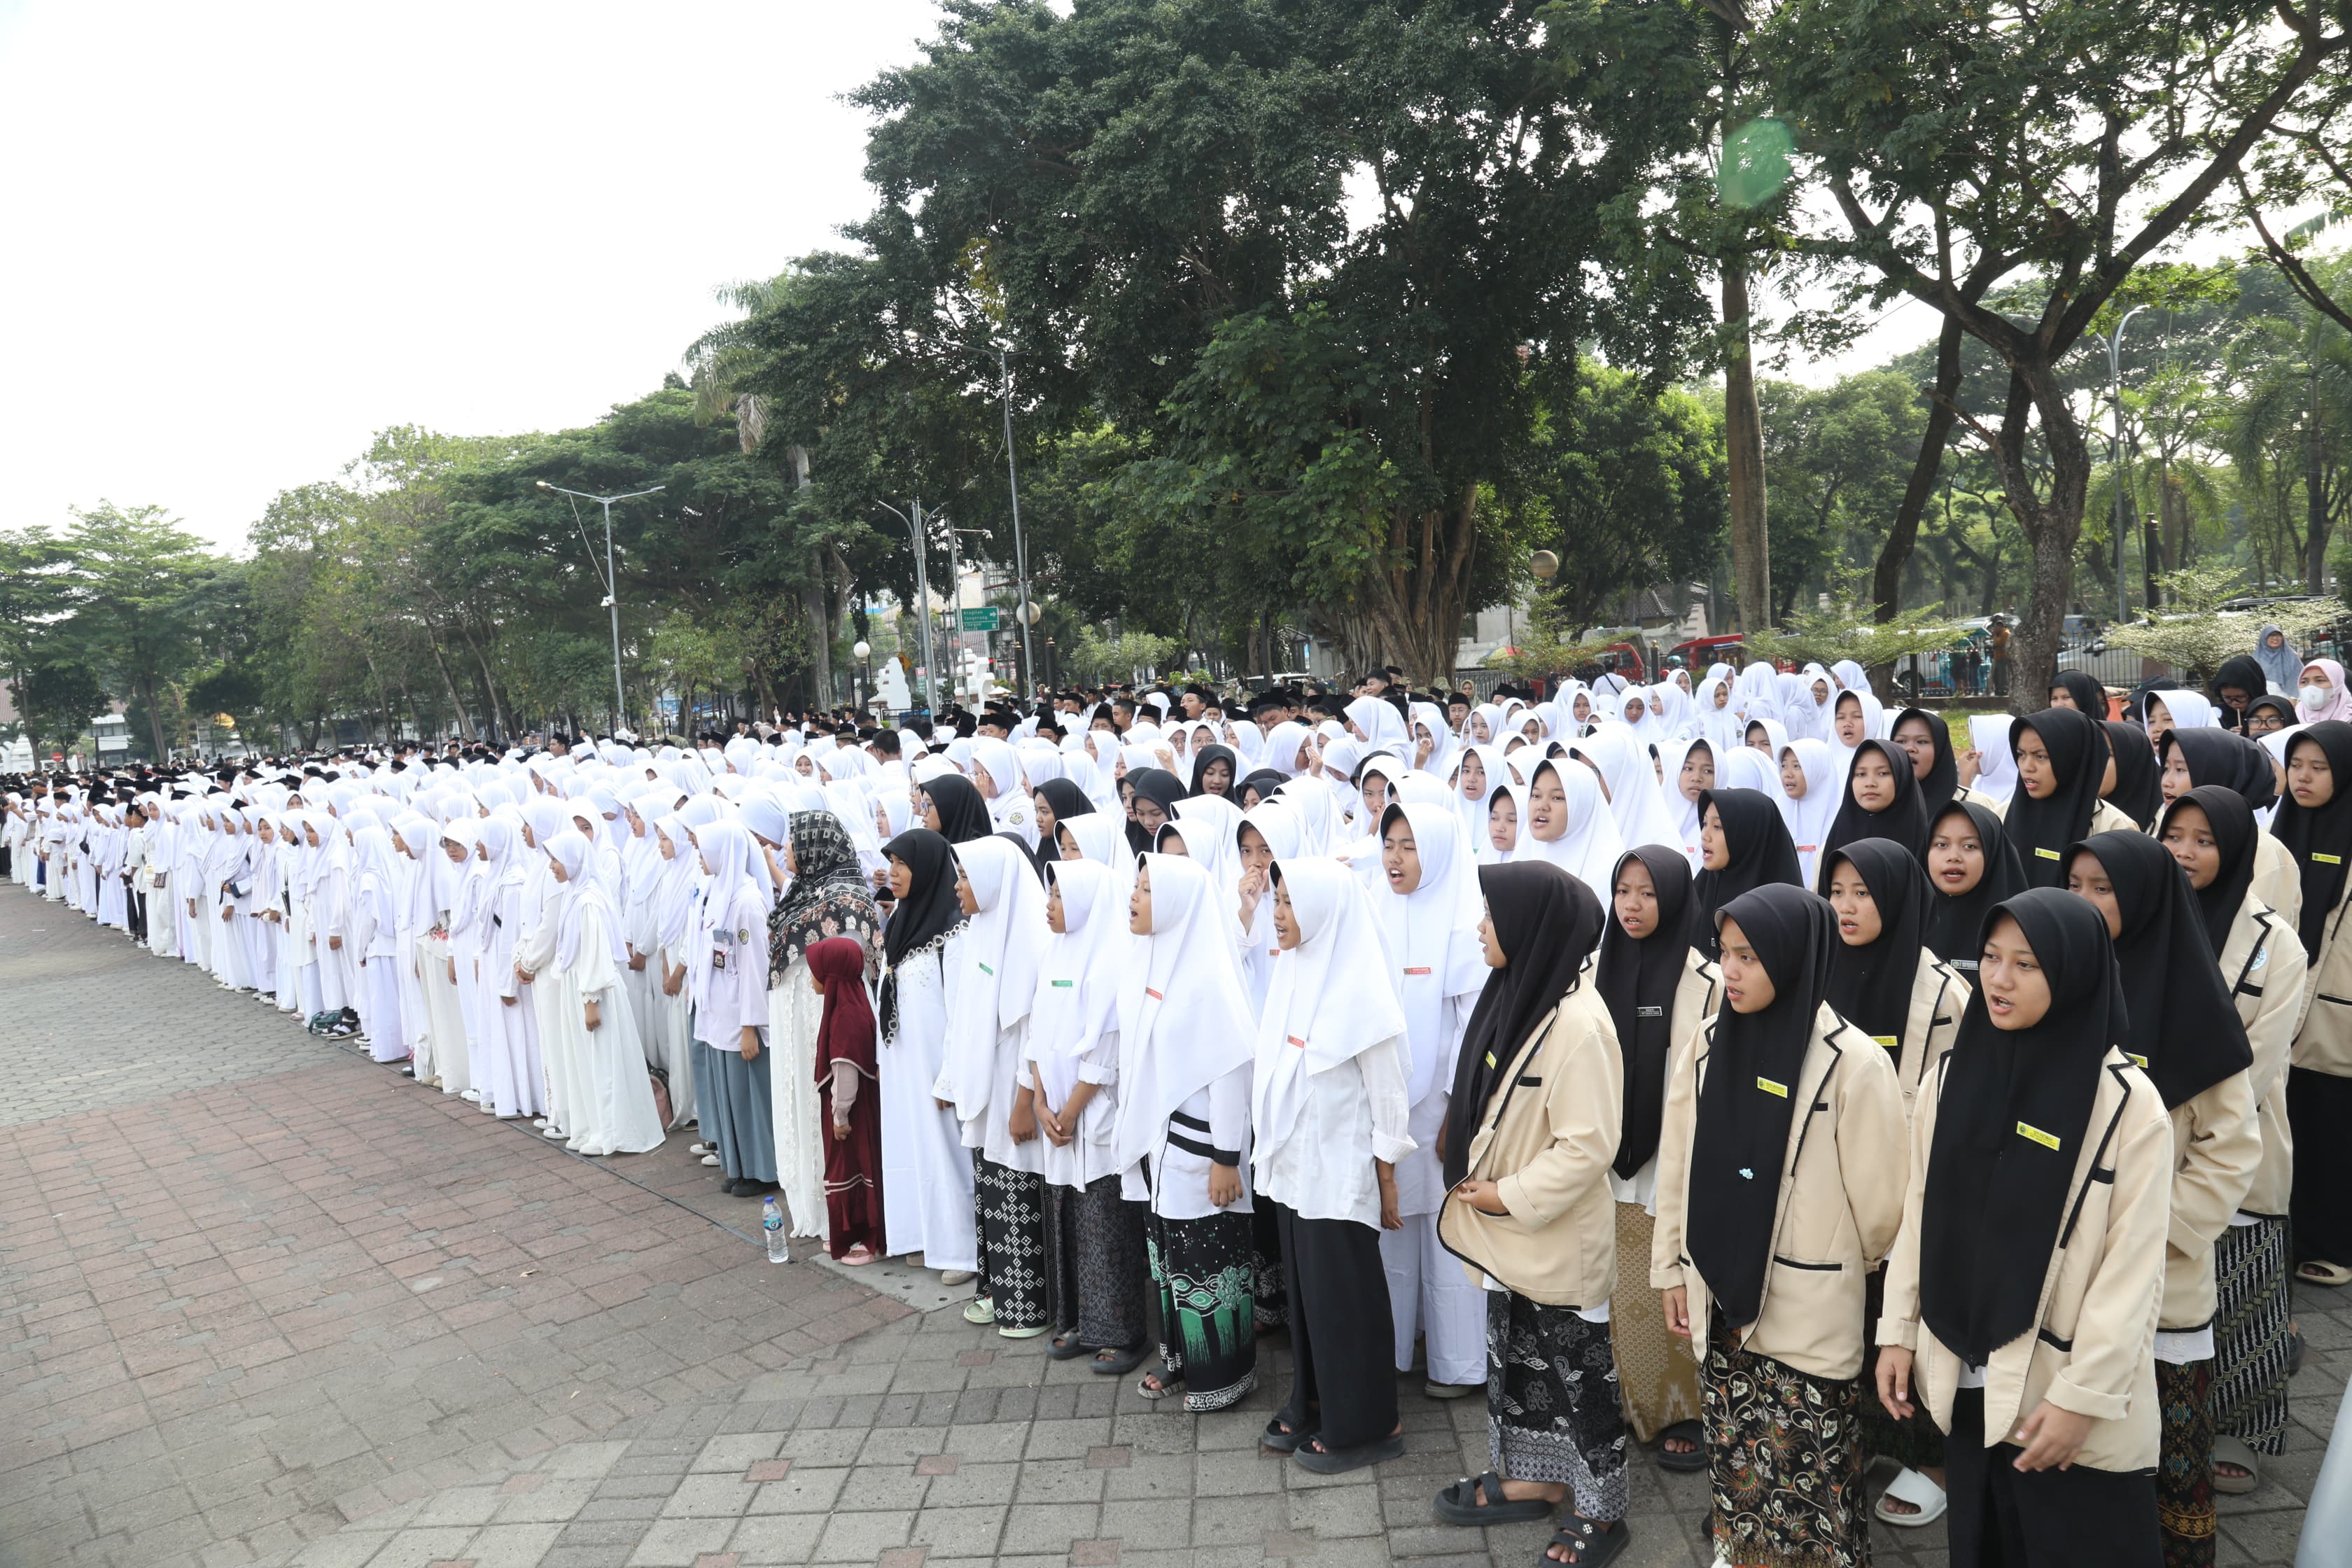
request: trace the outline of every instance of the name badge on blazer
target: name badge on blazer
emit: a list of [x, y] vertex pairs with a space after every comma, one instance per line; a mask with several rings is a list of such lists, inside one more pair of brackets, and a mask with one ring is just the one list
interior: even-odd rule
[[1665, 1008], [1661, 1005], [1637, 1005], [1636, 1014], [1639, 1019], [1659, 1018], [1665, 1016]]
[[2055, 861], [2063, 858], [2058, 851], [2043, 847], [2036, 847], [2033, 853], [2039, 858]]
[[1756, 1080], [1757, 1087], [1761, 1090], [1777, 1097], [1784, 1099], [1789, 1098], [1789, 1090], [1786, 1085], [1759, 1076]]
[[2016, 1123], [2016, 1131], [2019, 1135], [2055, 1152], [2062, 1149], [2062, 1141], [2055, 1135], [2021, 1121]]
[[1900, 1037], [1889, 1035], [1872, 1036], [1877, 1044], [1890, 1050], [1900, 1049]]
[[2309, 856], [2312, 861], [2318, 864], [2339, 865], [2343, 863], [2341, 856], [2314, 852]]
[[1433, 973], [1433, 968], [1426, 966], [1421, 967], [1407, 967], [1402, 971], [1406, 977], [1428, 976]]

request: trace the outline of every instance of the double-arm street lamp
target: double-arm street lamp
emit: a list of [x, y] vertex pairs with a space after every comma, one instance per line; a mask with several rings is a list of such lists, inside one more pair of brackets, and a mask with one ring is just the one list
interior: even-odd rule
[[617, 592], [614, 563], [614, 548], [610, 507], [616, 502], [658, 493], [667, 488], [660, 485], [638, 491], [609, 496], [598, 496], [558, 487], [543, 479], [537, 481], [537, 488], [598, 503], [603, 510], [606, 544], [606, 559], [603, 574], [606, 590], [604, 604], [610, 613], [615, 696], [614, 730], [626, 727], [617, 613]]

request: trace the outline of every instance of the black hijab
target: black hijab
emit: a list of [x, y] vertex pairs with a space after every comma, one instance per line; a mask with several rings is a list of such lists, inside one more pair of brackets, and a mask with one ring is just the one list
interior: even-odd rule
[[2175, 858], [2158, 841], [2141, 832], [2112, 831], [2095, 836], [2069, 851], [2094, 855], [2115, 889], [2123, 927], [2113, 942], [2117, 964], [2143, 1002], [2117, 1041], [2140, 1061], [2169, 1110], [2252, 1064], [2251, 1049], [2228, 986], [2223, 984], [2197, 895]]
[[2282, 796], [2269, 831], [2291, 851], [2299, 869], [2302, 895], [2298, 931], [2308, 957], [2318, 959], [2328, 921], [2343, 892], [2352, 845], [2352, 722], [2326, 721], [2309, 726], [2293, 737], [2286, 747], [2289, 761], [2305, 746], [2316, 746], [2327, 762], [2336, 790], [2330, 801], [2316, 808], [2304, 808], [2289, 793]]
[[2161, 766], [2142, 726], [2118, 721], [2102, 721], [2116, 767], [2116, 784], [2105, 798], [2143, 829], [2152, 823], [2161, 805]]
[[1226, 797], [1238, 805], [1238, 790], [1243, 773], [1236, 752], [1230, 747], [1220, 743], [1199, 748], [1193, 754], [1189, 794], [1195, 796], [1207, 793], [1204, 783], [1207, 767], [1212, 761], [1222, 760], [1228, 765], [1229, 776]]
[[1944, 893], [1933, 876], [1927, 877], [1928, 904], [1922, 936], [1925, 946], [1938, 957], [1973, 975], [1979, 968], [1982, 932], [1991, 909], [2023, 891], [2027, 885], [2018, 854], [2007, 837], [2002, 821], [1987, 805], [1972, 801], [1951, 805], [1929, 826], [1931, 844], [1937, 825], [1955, 813], [1966, 814], [1982, 846], [1985, 868], [1973, 889], [1956, 896]]
[[1512, 1062], [1534, 1028], [1577, 986], [1584, 964], [1601, 937], [1605, 917], [1600, 900], [1587, 885], [1559, 866], [1530, 860], [1479, 867], [1478, 877], [1497, 943], [1508, 961], [1503, 969], [1490, 971], [1467, 1024], [1458, 1056], [1444, 1131], [1444, 1173], [1449, 1190], [1466, 1178], [1470, 1147], [1496, 1090], [1506, 1083]]
[[1692, 879], [1687, 858], [1676, 849], [1642, 845], [1622, 856], [1612, 874], [1612, 890], [1627, 860], [1636, 860], [1647, 869], [1657, 894], [1657, 922], [1649, 938], [1633, 939], [1612, 914], [1601, 941], [1595, 982], [1614, 1023], [1625, 1069], [1620, 1143], [1613, 1165], [1618, 1176], [1630, 1180], [1655, 1153], [1660, 1139], [1669, 1058], [1675, 1044], [1671, 1037], [1673, 1007], [1690, 949], [1685, 932]]
[[2257, 709], [2267, 706], [2276, 710], [2280, 717], [2282, 727], [2291, 727], [2299, 723], [2300, 720], [2292, 699], [2276, 695], [2259, 695], [2251, 701], [2243, 716], [2249, 739], [2255, 739], [2251, 731], [2251, 721]]
[[1926, 724], [1933, 742], [1933, 758], [1927, 776], [1917, 781], [1924, 818], [1930, 823], [1942, 811], [1958, 787], [1957, 762], [1947, 722], [1940, 714], [1918, 708], [1907, 708], [1897, 713], [1888, 735], [1896, 735], [1904, 723], [1916, 719]]
[[1733, 788], [1702, 791], [1696, 802], [1701, 824], [1711, 804], [1718, 813], [1730, 861], [1721, 870], [1703, 868], [1696, 873], [1692, 889], [1689, 943], [1704, 956], [1712, 959], [1718, 953], [1716, 914], [1739, 895], [1770, 883], [1802, 887], [1801, 868], [1783, 817], [1772, 798], [1760, 791]]
[[1822, 882], [1826, 888], [1839, 860], [1850, 865], [1867, 887], [1879, 916], [1880, 935], [1870, 943], [1848, 944], [1841, 935], [1832, 949], [1827, 999], [1842, 1017], [1899, 1055], [1920, 958], [1928, 895], [1925, 868], [1916, 852], [1888, 839], [1861, 839], [1824, 855]]
[[2175, 813], [2185, 805], [2196, 806], [2207, 818], [2220, 857], [2220, 868], [2213, 881], [2195, 893], [2211, 946], [2218, 955], [2226, 945], [2236, 916], [2247, 895], [2256, 867], [2260, 828], [2252, 811], [2239, 793], [2219, 785], [2200, 785], [2166, 805], [2159, 822], [2158, 840], [2171, 825]]
[[1273, 796], [1274, 793], [1288, 781], [1288, 776], [1274, 768], [1260, 768], [1235, 783], [1232, 798], [1236, 805], [1250, 809], [1244, 803], [1245, 792], [1255, 791], [1260, 803]]
[[2010, 727], [2009, 742], [2014, 759], [2022, 735], [2030, 731], [2042, 738], [2058, 784], [2050, 797], [2037, 800], [2029, 795], [2021, 777], [2009, 804], [2003, 825], [2016, 849], [2029, 887], [2063, 887], [2065, 882], [2063, 851], [2088, 834], [2107, 762], [2108, 737], [2100, 721], [2069, 710], [2053, 709], [2018, 718]]
[[990, 813], [975, 784], [961, 774], [944, 773], [919, 785], [920, 792], [929, 798], [940, 817], [940, 833], [950, 846], [992, 836], [995, 828]]
[[[2254, 701], [2269, 692], [2268, 674], [2252, 655], [2238, 655], [2225, 661], [2209, 687], [2209, 696], [2222, 727], [2240, 733], [2244, 731], [2246, 716]], [[2224, 687], [2243, 690], [2249, 698], [2248, 710], [2234, 710], [2221, 695]]]
[[1055, 817], [1057, 831], [1051, 835], [1041, 835], [1034, 858], [1041, 865], [1059, 860], [1058, 824], [1072, 817], [1093, 814], [1097, 809], [1092, 800], [1074, 780], [1054, 777], [1036, 786], [1035, 793], [1044, 796]]
[[2108, 711], [2108, 698], [2102, 684], [2086, 672], [2079, 670], [2061, 670], [2051, 682], [2052, 690], [2064, 690], [2072, 697], [2080, 711], [2094, 720], [2105, 721]]
[[[1187, 797], [1184, 784], [1174, 773], [1160, 768], [1146, 768], [1129, 772], [1126, 780], [1137, 797], [1150, 800], [1159, 805], [1169, 822], [1175, 819], [1175, 805]], [[1130, 846], [1138, 854], [1151, 852], [1154, 835], [1130, 818], [1126, 830]]]
[[2278, 801], [2277, 781], [2269, 754], [2259, 742], [2224, 729], [2177, 729], [2167, 731], [2158, 742], [2159, 771], [2171, 753], [2178, 752], [2188, 770], [2192, 787], [2217, 786], [2231, 790], [2241, 795], [2250, 810], [2258, 811]]
[[2056, 889], [2036, 889], [1995, 906], [1979, 942], [2004, 912], [2015, 920], [2050, 985], [2051, 1007], [2039, 1023], [2012, 1031], [1994, 1027], [1981, 989], [1967, 1004], [1948, 1060], [1926, 1174], [1920, 1239], [1921, 1314], [1926, 1325], [1969, 1366], [1984, 1365], [1994, 1351], [2036, 1328], [2047, 1258], [2057, 1243], [2106, 1051], [2124, 1032], [2126, 1016], [2120, 979], [2104, 918], [2088, 901]]
[[1687, 1199], [1686, 1243], [1690, 1258], [1733, 1329], [1752, 1323], [1759, 1317], [1795, 1104], [1811, 1091], [1799, 1081], [1826, 988], [1835, 936], [1833, 914], [1826, 901], [1799, 887], [1772, 885], [1744, 892], [1722, 909], [1719, 920], [1737, 921], [1775, 987], [1774, 1000], [1758, 1012], [1742, 1014], [1727, 1003], [1718, 1012], [1697, 1104]]
[[880, 994], [879, 1025], [886, 1039], [897, 1029], [897, 972], [901, 963], [945, 937], [965, 920], [955, 892], [956, 871], [952, 848], [947, 837], [929, 829], [915, 828], [894, 837], [884, 846], [885, 856], [906, 863], [913, 876], [909, 891], [898, 900], [884, 928], [884, 966]]
[[[1890, 839], [1915, 856], [1924, 850], [1927, 837], [1928, 816], [1907, 752], [1889, 740], [1866, 739], [1857, 745], [1850, 761], [1845, 786], [1838, 810], [1822, 847], [1816, 891], [1826, 889], [1829, 857], [1844, 845], [1866, 838]], [[1853, 767], [1866, 753], [1874, 752], [1885, 761], [1892, 775], [1895, 795], [1885, 808], [1874, 812], [1864, 807], [1854, 796], [1853, 786]]]

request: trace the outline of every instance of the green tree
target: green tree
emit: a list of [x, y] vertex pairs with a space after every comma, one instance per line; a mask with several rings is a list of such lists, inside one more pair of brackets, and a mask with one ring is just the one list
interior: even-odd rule
[[[2021, 637], [2019, 691], [2045, 689], [2068, 609], [2092, 465], [2081, 407], [2071, 398], [2063, 366], [2144, 261], [2190, 231], [2282, 114], [2348, 90], [2335, 62], [2347, 47], [2344, 18], [2322, 0], [2231, 0], [2218, 6], [2124, 0], [2008, 1], [1961, 8], [1916, 0], [1790, 0], [1759, 26], [1759, 48], [1831, 219], [1803, 237], [1811, 254], [1854, 269], [1839, 308], [1849, 312], [1907, 295], [1989, 347], [2009, 374], [2000, 411], [1960, 411], [1960, 420], [1995, 457], [2003, 490], [2033, 551]], [[2010, 291], [1999, 309], [1986, 302], [1989, 285]]]
[[[1309, 0], [1242, 8], [1104, 0], [1063, 15], [1036, 0], [998, 5], [956, 0], [924, 63], [880, 78], [858, 100], [885, 118], [869, 142], [869, 169], [886, 205], [865, 235], [884, 257], [904, 243], [920, 260], [949, 321], [1002, 324], [1039, 421], [1058, 431], [1108, 423], [1167, 463], [1150, 488], [1165, 506], [1206, 498], [1220, 470], [1272, 488], [1226, 500], [1288, 530], [1271, 548], [1299, 561], [1326, 541], [1341, 549], [1352, 580], [1325, 607], [1360, 621], [1377, 650], [1429, 681], [1449, 673], [1463, 614], [1509, 586], [1496, 562], [1498, 530], [1529, 479], [1539, 405], [1570, 396], [1581, 337], [1629, 366], [1676, 363], [1706, 320], [1688, 279], [1663, 274], [1636, 288], [1594, 289], [1607, 205], [1643, 190], [1635, 162], [1580, 135], [1532, 8], [1498, 0], [1358, 4]], [[1277, 424], [1265, 446], [1213, 401], [1239, 389]], [[1289, 368], [1337, 354], [1354, 366], [1338, 384], [1312, 389]]]
[[201, 658], [192, 612], [195, 591], [218, 567], [215, 560], [158, 506], [122, 508], [103, 501], [95, 508], [75, 510], [76, 523], [59, 539], [80, 597], [73, 617], [79, 638], [91, 658], [128, 698], [145, 709], [155, 757], [171, 754], [161, 719], [163, 689]]

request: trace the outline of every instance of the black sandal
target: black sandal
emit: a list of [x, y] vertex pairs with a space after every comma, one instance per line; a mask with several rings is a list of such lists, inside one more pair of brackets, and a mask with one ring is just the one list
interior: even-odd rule
[[[1602, 1568], [1625, 1551], [1630, 1536], [1628, 1526], [1621, 1519], [1605, 1531], [1598, 1528], [1599, 1522], [1573, 1514], [1563, 1519], [1537, 1560], [1537, 1568]], [[1549, 1554], [1554, 1546], [1571, 1550], [1575, 1555], [1565, 1559], [1555, 1559]]]
[[1097, 1351], [1096, 1359], [1091, 1362], [1089, 1369], [1096, 1375], [1122, 1376], [1140, 1364], [1146, 1354], [1145, 1347], [1139, 1343], [1123, 1349], [1117, 1347], [1105, 1347], [1111, 1354], [1105, 1360], [1104, 1351]]
[[[1697, 1420], [1686, 1420], [1669, 1425], [1660, 1435], [1654, 1447], [1655, 1458], [1662, 1469], [1677, 1472], [1692, 1472], [1707, 1469], [1709, 1462], [1705, 1447], [1703, 1428]], [[1679, 1453], [1668, 1450], [1664, 1445], [1669, 1438], [1680, 1438], [1693, 1444], [1691, 1451]]]
[[1549, 1518], [1556, 1505], [1539, 1499], [1512, 1500], [1506, 1497], [1500, 1474], [1490, 1470], [1475, 1479], [1465, 1478], [1441, 1490], [1432, 1503], [1436, 1517], [1450, 1524], [1474, 1526], [1520, 1521]]
[[1045, 1352], [1049, 1358], [1057, 1361], [1072, 1360], [1091, 1353], [1093, 1348], [1078, 1342], [1076, 1330], [1049, 1338]]
[[1307, 1434], [1290, 1458], [1303, 1468], [1318, 1474], [1342, 1474], [1404, 1457], [1407, 1448], [1401, 1431], [1348, 1449], [1332, 1449], [1322, 1446], [1318, 1435]]
[[1263, 1447], [1275, 1452], [1287, 1454], [1295, 1452], [1300, 1445], [1315, 1436], [1318, 1428], [1311, 1427], [1286, 1430], [1278, 1414], [1266, 1424], [1261, 1439]]

